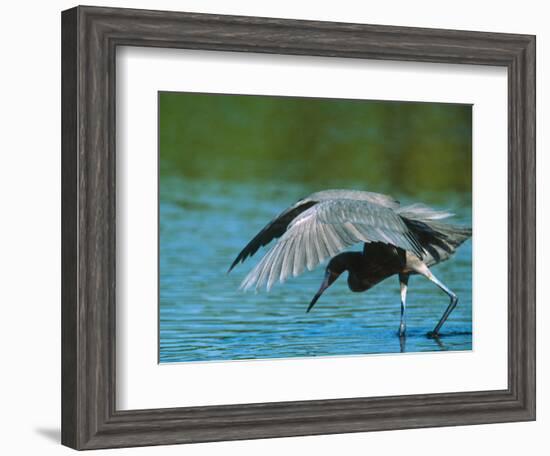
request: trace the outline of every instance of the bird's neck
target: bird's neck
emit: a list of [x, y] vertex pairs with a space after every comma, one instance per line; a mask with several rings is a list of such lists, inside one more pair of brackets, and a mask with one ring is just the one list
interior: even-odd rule
[[357, 270], [360, 266], [364, 258], [363, 259], [363, 254], [360, 252], [343, 252], [345, 253], [341, 254], [345, 256], [344, 261], [346, 265], [346, 269], [351, 272]]
[[361, 252], [344, 252], [334, 257], [329, 264], [328, 268], [339, 275], [345, 271], [347, 271], [351, 273], [355, 273], [359, 268], [363, 257]]

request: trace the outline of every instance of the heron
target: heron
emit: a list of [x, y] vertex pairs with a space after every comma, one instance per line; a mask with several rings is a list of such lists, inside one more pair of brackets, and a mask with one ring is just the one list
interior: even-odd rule
[[[278, 240], [242, 281], [240, 288], [244, 290], [266, 286], [268, 292], [276, 281], [283, 282], [291, 276], [297, 276], [307, 269], [311, 270], [329, 258], [321, 286], [311, 301], [306, 312], [311, 310], [324, 292], [347, 270], [348, 287], [353, 292], [364, 292], [389, 277], [397, 275], [400, 286], [400, 321], [398, 335], [404, 338], [406, 331], [406, 296], [410, 275], [418, 274], [426, 278], [446, 293], [450, 301], [433, 331], [428, 333], [428, 337], [439, 337], [441, 328], [458, 303], [458, 297], [452, 290], [434, 275], [430, 268], [450, 258], [459, 246], [473, 235], [471, 228], [448, 223], [447, 219], [454, 214], [419, 203], [402, 206], [399, 201], [388, 195], [358, 190], [333, 189], [320, 191], [301, 199], [278, 215], [256, 234], [237, 256], [229, 268], [227, 273], [275, 239]], [[364, 245], [362, 251], [345, 251], [360, 242]]]

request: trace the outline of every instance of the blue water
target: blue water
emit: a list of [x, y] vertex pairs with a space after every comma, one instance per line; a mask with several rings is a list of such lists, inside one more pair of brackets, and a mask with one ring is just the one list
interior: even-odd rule
[[[316, 190], [305, 186], [187, 180], [177, 176], [162, 175], [160, 182], [159, 240], [160, 244], [159, 271], [160, 321], [159, 360], [163, 363], [175, 362], [256, 359], [456, 350], [472, 350], [471, 240], [467, 241], [451, 260], [433, 267], [433, 273], [459, 295], [459, 304], [443, 327], [439, 341], [425, 336], [436, 324], [448, 304], [448, 297], [430, 282], [419, 276], [411, 276], [407, 301], [407, 337], [401, 341], [397, 335], [400, 316], [399, 284], [397, 277], [392, 277], [364, 293], [350, 293], [344, 276], [326, 291], [310, 313], [304, 312], [323, 279], [324, 264], [282, 284], [276, 284], [270, 292], [243, 292], [238, 289], [240, 282], [267, 249], [263, 249], [227, 275], [226, 271], [237, 254], [266, 223], [296, 200]], [[471, 224], [471, 212], [466, 199], [459, 196], [425, 195], [414, 199], [456, 212], [456, 223]], [[406, 195], [392, 194], [403, 202], [408, 202]], [[352, 250], [361, 250], [360, 244]]]

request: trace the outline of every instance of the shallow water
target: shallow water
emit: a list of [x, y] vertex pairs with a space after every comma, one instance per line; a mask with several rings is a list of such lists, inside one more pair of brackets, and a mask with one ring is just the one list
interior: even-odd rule
[[[344, 276], [326, 291], [310, 313], [304, 312], [323, 279], [324, 264], [282, 284], [276, 284], [270, 292], [244, 293], [238, 289], [240, 282], [267, 249], [262, 249], [254, 256], [238, 266], [228, 275], [226, 271], [237, 254], [266, 223], [292, 203], [315, 190], [305, 186], [189, 180], [178, 176], [162, 175], [160, 180], [159, 263], [160, 328], [159, 357], [161, 363], [174, 362], [255, 359], [455, 350], [470, 350], [472, 346], [471, 240], [467, 241], [450, 260], [432, 268], [434, 274], [459, 296], [459, 304], [443, 327], [439, 341], [426, 337], [427, 332], [433, 329], [448, 304], [448, 297], [429, 281], [419, 276], [411, 276], [407, 301], [407, 338], [400, 341], [397, 332], [400, 316], [399, 284], [397, 277], [391, 277], [365, 293], [350, 293]], [[471, 213], [466, 196], [437, 194], [420, 196], [414, 199], [456, 213], [456, 224], [471, 224]], [[410, 203], [404, 195], [393, 194], [404, 203]], [[360, 244], [351, 250], [362, 250]]]

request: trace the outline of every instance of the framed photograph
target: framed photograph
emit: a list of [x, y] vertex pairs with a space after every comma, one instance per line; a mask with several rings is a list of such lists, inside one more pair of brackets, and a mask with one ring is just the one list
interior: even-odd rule
[[535, 36], [77, 6], [62, 13], [62, 443], [76, 450], [535, 420]]

